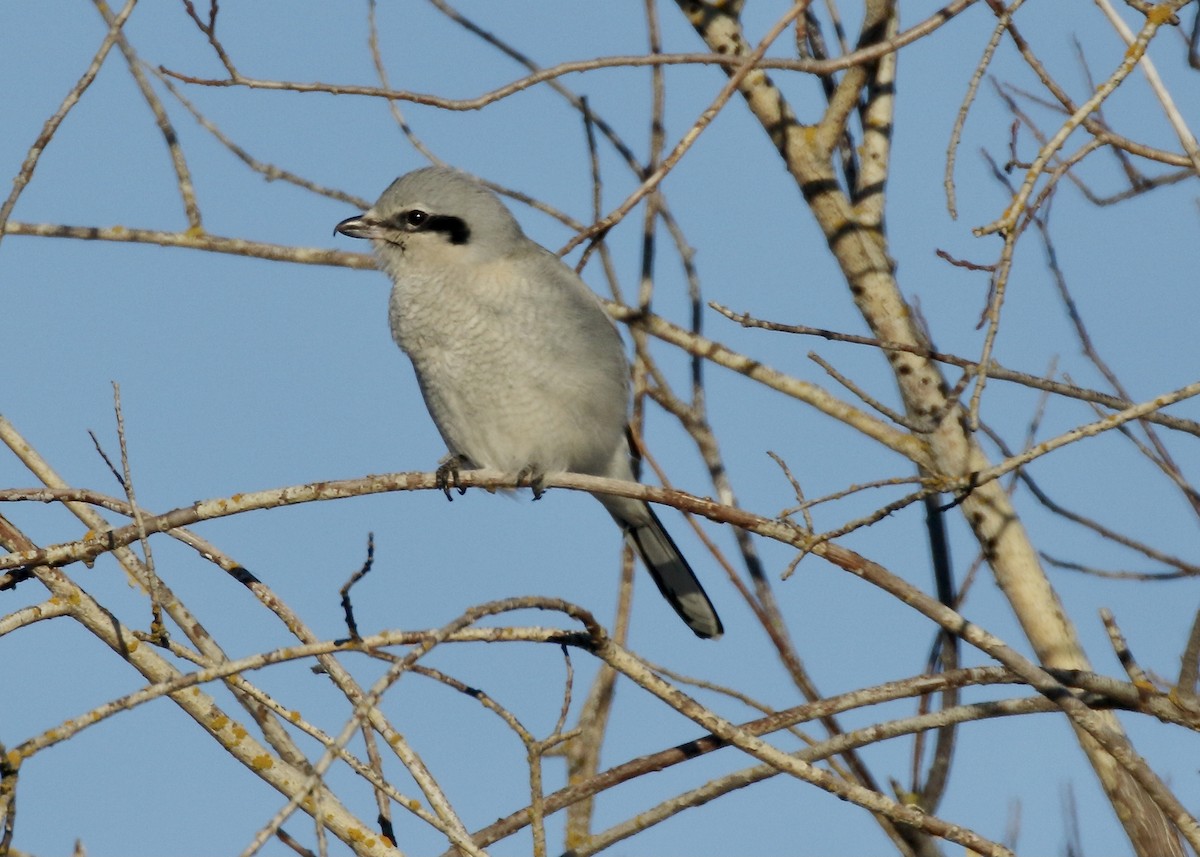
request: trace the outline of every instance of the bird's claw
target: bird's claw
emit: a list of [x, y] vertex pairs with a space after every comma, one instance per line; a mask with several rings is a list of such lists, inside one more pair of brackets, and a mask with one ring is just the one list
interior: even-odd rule
[[457, 489], [460, 496], [466, 494], [466, 488], [459, 483], [459, 473], [464, 463], [461, 457], [454, 455], [449, 455], [441, 462], [435, 473], [435, 483], [444, 493], [448, 501], [452, 502], [453, 498], [451, 493], [451, 489]]
[[518, 487], [526, 485], [531, 489], [534, 501], [539, 500], [545, 492], [544, 482], [545, 480], [545, 475], [537, 470], [533, 465], [528, 465], [520, 470], [517, 476], [517, 483]]

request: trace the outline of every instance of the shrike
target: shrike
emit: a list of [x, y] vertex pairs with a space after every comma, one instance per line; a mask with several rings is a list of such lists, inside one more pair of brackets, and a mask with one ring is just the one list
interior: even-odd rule
[[[394, 181], [369, 211], [338, 223], [336, 231], [351, 237], [371, 239], [376, 256], [393, 281], [388, 314], [393, 338], [412, 362], [427, 407], [450, 452], [448, 467], [490, 468], [527, 477], [538, 494], [541, 479], [557, 473], [570, 472], [634, 481], [627, 427], [630, 398], [629, 366], [619, 334], [594, 293], [556, 256], [525, 236], [512, 214], [490, 190], [456, 170], [434, 166], [409, 173]], [[599, 493], [594, 494], [618, 523], [637, 550], [664, 597], [698, 637], [720, 637], [722, 624], [700, 583], [647, 502]]]

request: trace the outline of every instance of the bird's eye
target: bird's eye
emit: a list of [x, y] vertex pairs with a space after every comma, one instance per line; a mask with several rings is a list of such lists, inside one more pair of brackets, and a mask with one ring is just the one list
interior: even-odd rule
[[419, 228], [428, 220], [429, 216], [426, 212], [418, 209], [408, 211], [404, 216], [404, 220], [409, 227]]

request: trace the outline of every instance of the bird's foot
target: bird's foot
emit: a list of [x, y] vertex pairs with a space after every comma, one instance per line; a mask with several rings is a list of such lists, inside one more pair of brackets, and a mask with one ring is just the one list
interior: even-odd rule
[[457, 489], [460, 496], [466, 494], [466, 488], [459, 483], [459, 472], [466, 465], [466, 461], [460, 456], [452, 454], [442, 459], [435, 473], [435, 483], [444, 493], [448, 501], [452, 501], [451, 489]]
[[534, 501], [539, 500], [545, 492], [544, 482], [545, 480], [545, 474], [541, 472], [532, 465], [527, 465], [518, 472], [517, 477], [517, 486], [520, 487], [528, 485], [532, 492]]

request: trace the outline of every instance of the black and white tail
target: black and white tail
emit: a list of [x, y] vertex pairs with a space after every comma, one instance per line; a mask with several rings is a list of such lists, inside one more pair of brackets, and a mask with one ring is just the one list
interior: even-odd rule
[[641, 557], [662, 595], [693, 632], [701, 638], [719, 638], [723, 632], [723, 626], [711, 602], [698, 579], [649, 505], [644, 502], [612, 497], [598, 497], [621, 526]]

